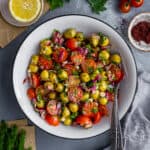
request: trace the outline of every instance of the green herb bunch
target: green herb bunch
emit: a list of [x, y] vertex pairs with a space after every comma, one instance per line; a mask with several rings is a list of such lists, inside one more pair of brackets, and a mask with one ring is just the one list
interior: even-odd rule
[[[108, 0], [86, 0], [89, 4], [91, 8], [94, 13], [98, 13], [102, 11], [106, 10], [105, 5]], [[62, 7], [65, 2], [69, 2], [71, 0], [46, 0], [48, 1], [50, 5], [50, 9], [53, 10], [59, 7]]]

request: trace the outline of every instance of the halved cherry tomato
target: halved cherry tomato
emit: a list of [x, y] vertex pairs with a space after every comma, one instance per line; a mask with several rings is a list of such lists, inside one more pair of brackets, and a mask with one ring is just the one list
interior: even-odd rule
[[78, 46], [78, 41], [74, 38], [70, 39], [69, 38], [66, 42], [66, 47], [72, 50], [75, 50]]
[[85, 59], [82, 63], [81, 65], [83, 72], [90, 72], [90, 73], [94, 71], [95, 70], [97, 65], [96, 66], [96, 62], [92, 59]]
[[115, 94], [107, 91], [106, 94], [106, 98], [109, 100], [107, 101], [112, 101], [113, 103], [115, 96]]
[[134, 7], [139, 7], [143, 5], [144, 1], [145, 0], [131, 0], [131, 5]]
[[74, 66], [70, 64], [66, 64], [64, 67], [68, 74], [70, 75], [74, 74], [72, 73], [76, 71], [75, 66]]
[[116, 82], [118, 83], [119, 82], [123, 79], [124, 75], [123, 71], [119, 68], [118, 67], [115, 73]]
[[99, 111], [102, 117], [103, 116], [108, 116], [109, 115], [108, 108], [107, 109], [106, 105], [99, 105]]
[[52, 100], [50, 101], [49, 101], [46, 107], [47, 112], [51, 115], [57, 115], [58, 113], [57, 104], [56, 100]]
[[35, 89], [34, 88], [30, 88], [27, 90], [27, 94], [30, 100], [31, 100], [35, 98], [36, 98]]
[[93, 117], [95, 113], [98, 113], [94, 111], [98, 111], [98, 103], [94, 102], [87, 102], [83, 105], [82, 110], [83, 115], [90, 117]]
[[40, 78], [38, 74], [31, 74], [31, 85], [35, 88], [37, 88], [40, 84]]
[[68, 96], [70, 101], [75, 102], [76, 102], [80, 101], [83, 95], [83, 92], [81, 88], [77, 87], [71, 87], [68, 92]]
[[80, 65], [84, 60], [85, 56], [84, 56], [80, 53], [78, 51], [74, 51], [73, 53], [72, 51], [71, 57], [71, 61], [76, 65]]
[[97, 114], [96, 112], [92, 118], [93, 123], [96, 124], [99, 122], [100, 122], [101, 118], [101, 116], [100, 112], [97, 112]]
[[52, 69], [53, 68], [53, 64], [51, 58], [50, 60], [42, 56], [40, 56], [39, 59], [39, 65], [41, 69]]
[[128, 0], [121, 0], [119, 4], [119, 8], [122, 13], [128, 13], [129, 12], [131, 8], [130, 4]]
[[67, 51], [64, 47], [61, 47], [57, 49], [53, 52], [53, 58], [57, 63], [61, 63], [66, 60], [68, 56], [68, 52]]
[[121, 81], [123, 79], [124, 75], [123, 71], [116, 65], [115, 64], [111, 64], [111, 65], [108, 72], [108, 77], [110, 81], [113, 81], [117, 83]]
[[52, 116], [48, 114], [45, 116], [45, 120], [46, 120], [48, 124], [55, 126], [58, 126], [60, 122], [58, 116]]
[[81, 126], [85, 127], [86, 128], [92, 127], [92, 123], [91, 119], [87, 116], [81, 115], [76, 118], [76, 123], [80, 125]]
[[69, 78], [68, 86], [71, 87], [75, 87], [79, 86], [80, 82], [80, 79], [77, 77], [73, 75], [70, 75]]

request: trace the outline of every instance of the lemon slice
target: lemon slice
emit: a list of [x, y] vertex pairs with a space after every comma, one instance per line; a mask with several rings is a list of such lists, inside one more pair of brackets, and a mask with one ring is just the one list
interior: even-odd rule
[[23, 22], [30, 22], [34, 20], [39, 14], [41, 9], [41, 1], [39, 0], [9, 0], [9, 6], [10, 12], [14, 18], [15, 19], [18, 21]]

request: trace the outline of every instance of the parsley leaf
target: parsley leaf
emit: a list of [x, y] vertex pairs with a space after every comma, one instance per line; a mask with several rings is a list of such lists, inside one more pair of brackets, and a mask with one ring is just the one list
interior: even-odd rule
[[98, 112], [98, 108], [96, 107], [95, 106], [92, 110], [93, 113], [97, 113]]
[[59, 7], [62, 7], [65, 1], [66, 3], [66, 1], [69, 2], [71, 0], [46, 0], [48, 1], [50, 5], [50, 9], [53, 10]]
[[98, 13], [101, 11], [102, 11], [106, 10], [105, 5], [107, 1], [108, 0], [88, 0], [88, 2], [90, 5], [93, 12]]

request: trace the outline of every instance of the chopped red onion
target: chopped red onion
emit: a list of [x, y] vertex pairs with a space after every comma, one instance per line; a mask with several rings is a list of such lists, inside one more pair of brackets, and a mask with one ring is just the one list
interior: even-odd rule
[[78, 47], [77, 49], [79, 53], [85, 56], [88, 54], [88, 49], [84, 47]]
[[45, 119], [46, 114], [46, 110], [39, 110], [40, 115], [42, 119]]
[[61, 33], [58, 31], [54, 31], [52, 37], [52, 39], [55, 44], [62, 45], [64, 41], [64, 38], [63, 38]]

